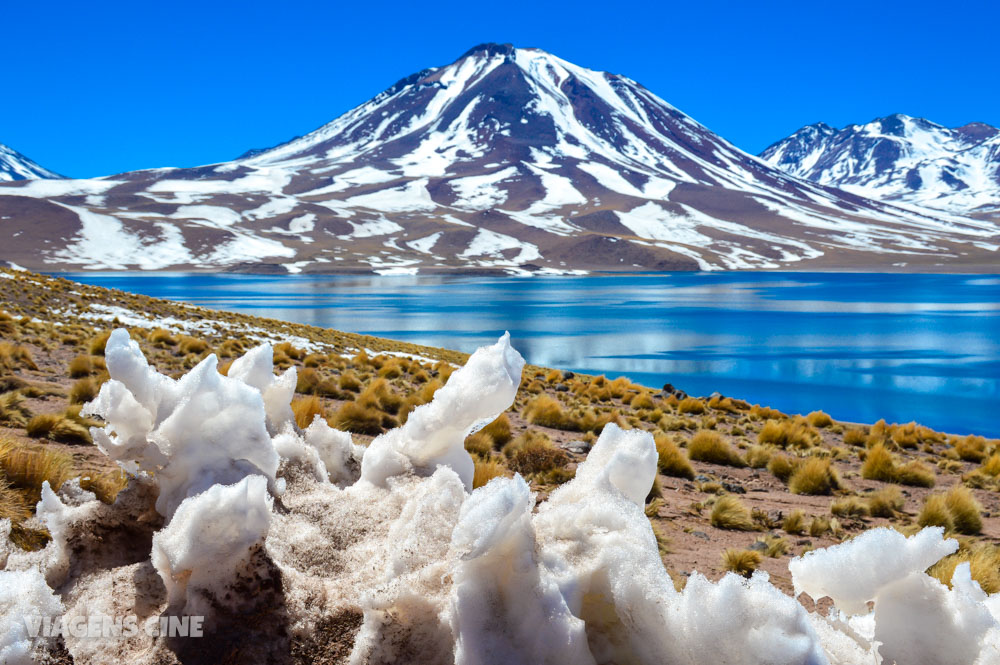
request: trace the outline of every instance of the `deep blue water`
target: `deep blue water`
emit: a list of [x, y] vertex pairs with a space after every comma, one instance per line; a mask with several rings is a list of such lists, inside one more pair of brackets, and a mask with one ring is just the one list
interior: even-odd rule
[[943, 431], [1000, 436], [1000, 276], [768, 273], [681, 273], [619, 276], [504, 278], [455, 277], [261, 276], [219, 274], [77, 273], [64, 275], [87, 283], [223, 309], [471, 352], [509, 329], [515, 345], [530, 363], [626, 377], [655, 388], [668, 381], [692, 394], [723, 393], [797, 414], [822, 408], [838, 419], [861, 422], [914, 420]]

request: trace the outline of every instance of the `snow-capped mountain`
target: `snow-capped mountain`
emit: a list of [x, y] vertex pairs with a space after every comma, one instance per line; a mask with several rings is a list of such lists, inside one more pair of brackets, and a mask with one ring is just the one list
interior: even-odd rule
[[60, 178], [63, 177], [46, 169], [4, 144], [0, 144], [0, 182], [23, 180]]
[[955, 128], [947, 128], [924, 119], [897, 114], [861, 125], [851, 125], [839, 130], [822, 123], [807, 126], [767, 148], [760, 156], [770, 164], [796, 176], [880, 200], [923, 206], [959, 214], [1000, 217], [1000, 129], [978, 122]]
[[107, 268], [204, 268], [396, 272], [462, 270], [536, 271], [670, 269], [803, 268], [990, 263], [1000, 242], [996, 223], [910, 211], [795, 178], [740, 150], [628, 78], [582, 68], [543, 51], [491, 44], [474, 48], [450, 65], [420, 71], [315, 131], [268, 150], [250, 152], [234, 161], [196, 168], [138, 171], [95, 180], [42, 181], [0, 187], [0, 230], [9, 259], [25, 266]]

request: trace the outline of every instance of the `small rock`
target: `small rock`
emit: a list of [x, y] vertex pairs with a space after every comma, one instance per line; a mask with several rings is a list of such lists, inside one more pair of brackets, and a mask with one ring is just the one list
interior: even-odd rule
[[709, 397], [709, 399], [720, 399], [720, 400], [724, 397], [718, 392], [713, 392]]
[[562, 371], [562, 376], [563, 380], [567, 380], [571, 379], [575, 377], [575, 373], [571, 371], [565, 370]]
[[751, 544], [748, 549], [755, 551], [762, 552], [766, 552], [768, 547], [767, 543], [758, 540]]
[[708, 482], [712, 482], [713, 479], [710, 478], [702, 474], [700, 474], [695, 477], [695, 481], [703, 483]]
[[812, 544], [811, 540], [805, 539], [801, 539], [797, 541], [796, 540], [796, 545], [799, 546], [812, 546]]
[[722, 482], [722, 487], [728, 492], [735, 494], [745, 494], [746, 490], [743, 486], [736, 483]]
[[569, 392], [569, 388], [566, 384], [562, 383], [560, 383], [555, 386], [555, 390], [558, 392]]
[[692, 531], [691, 534], [692, 535], [707, 541], [711, 539], [710, 538], [708, 534], [702, 531]]
[[671, 394], [675, 392], [675, 390], [674, 386], [670, 383], [665, 383], [662, 389], [664, 393], [668, 393]]

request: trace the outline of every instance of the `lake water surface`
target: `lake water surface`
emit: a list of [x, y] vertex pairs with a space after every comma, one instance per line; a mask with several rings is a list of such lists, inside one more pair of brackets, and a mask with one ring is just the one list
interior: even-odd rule
[[87, 283], [221, 309], [471, 352], [510, 329], [515, 347], [533, 364], [626, 377], [655, 388], [668, 382], [696, 396], [719, 392], [794, 413], [823, 409], [838, 419], [861, 422], [914, 420], [944, 431], [1000, 436], [1000, 276], [768, 273], [676, 273], [649, 275], [514, 278], [442, 277], [277, 276], [157, 273], [70, 273], [63, 276]]

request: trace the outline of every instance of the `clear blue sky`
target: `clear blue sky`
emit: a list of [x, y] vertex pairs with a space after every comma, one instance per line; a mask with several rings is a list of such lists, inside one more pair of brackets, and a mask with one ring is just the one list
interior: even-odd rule
[[489, 41], [540, 47], [577, 64], [627, 75], [747, 151], [756, 152], [803, 125], [822, 120], [837, 126], [898, 112], [921, 116], [949, 126], [977, 120], [1000, 126], [1000, 57], [995, 44], [1000, 11], [993, 2], [669, 2], [602, 1], [530, 2], [222, 2], [8, 2], [3, 9], [3, 53], [6, 60], [0, 80], [0, 140], [53, 170], [78, 178], [160, 166], [189, 166], [231, 159], [250, 148], [269, 146], [316, 128], [417, 70], [451, 62], [473, 45]]

